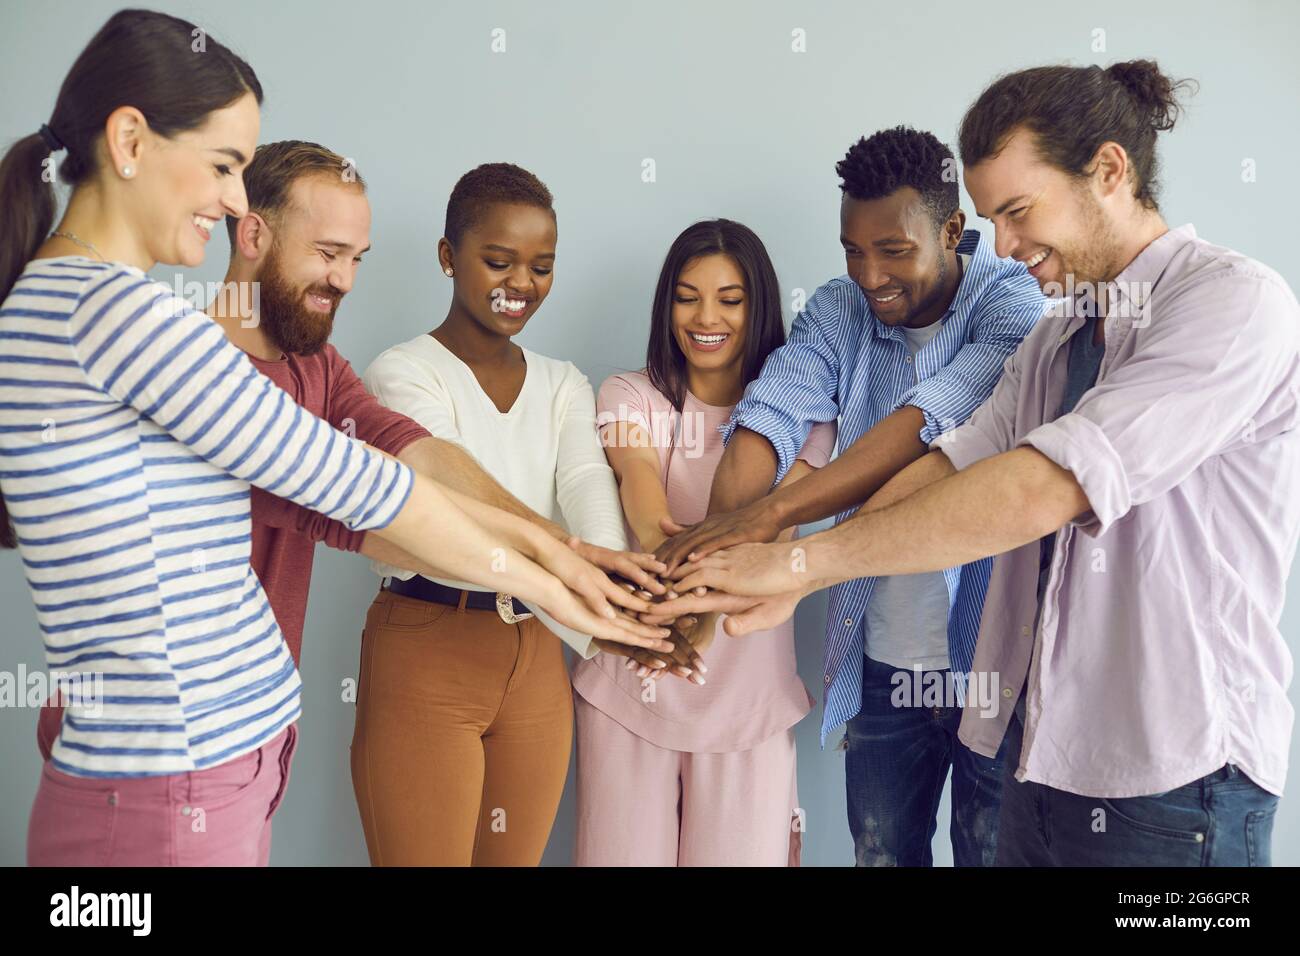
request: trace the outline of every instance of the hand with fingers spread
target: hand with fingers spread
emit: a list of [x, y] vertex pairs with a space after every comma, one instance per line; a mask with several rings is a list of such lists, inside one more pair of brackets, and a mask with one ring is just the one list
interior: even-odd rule
[[671, 632], [668, 628], [644, 624], [627, 611], [611, 609], [612, 617], [593, 611], [587, 599], [558, 583], [552, 594], [538, 603], [539, 607], [561, 624], [583, 634], [591, 635], [595, 640], [627, 647], [670, 652], [674, 646], [670, 639]]
[[555, 580], [549, 596], [538, 604], [557, 621], [582, 633], [613, 642], [670, 651], [673, 645], [667, 641], [668, 630], [660, 626], [647, 624], [637, 619], [636, 614], [653, 611], [651, 599], [613, 581], [606, 572], [583, 558], [572, 548], [539, 530], [530, 534], [523, 552], [551, 573]]

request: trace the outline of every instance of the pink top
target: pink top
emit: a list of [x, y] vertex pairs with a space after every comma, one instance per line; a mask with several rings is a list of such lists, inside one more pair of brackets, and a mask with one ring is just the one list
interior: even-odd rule
[[[686, 752], [730, 752], [749, 749], [797, 723], [810, 711], [813, 701], [797, 674], [792, 620], [774, 629], [734, 639], [720, 630], [702, 657], [709, 669], [704, 687], [666, 676], [643, 690], [641, 679], [625, 667], [625, 657], [602, 653], [578, 663], [573, 672], [573, 687], [583, 698], [636, 735], [659, 747]], [[718, 428], [729, 419], [733, 407], [706, 405], [687, 392], [681, 416], [641, 372], [612, 375], [602, 384], [597, 401], [597, 422], [599, 426], [625, 421], [645, 428], [658, 452], [670, 513], [676, 522], [693, 523], [705, 518], [714, 473], [725, 450]], [[827, 464], [835, 442], [834, 422], [816, 425], [798, 457], [816, 468]], [[640, 547], [629, 527], [631, 547]]]

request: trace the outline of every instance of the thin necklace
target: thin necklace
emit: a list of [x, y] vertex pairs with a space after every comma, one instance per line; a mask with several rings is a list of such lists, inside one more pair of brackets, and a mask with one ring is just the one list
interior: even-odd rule
[[68, 231], [56, 231], [50, 235], [65, 238], [92, 251], [101, 261], [108, 262], [92, 243], [79, 238], [74, 234]]

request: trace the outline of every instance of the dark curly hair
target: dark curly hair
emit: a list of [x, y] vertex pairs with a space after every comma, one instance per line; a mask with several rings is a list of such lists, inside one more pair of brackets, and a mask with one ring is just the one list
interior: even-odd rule
[[959, 207], [959, 196], [955, 160], [951, 150], [932, 134], [905, 126], [897, 126], [858, 140], [835, 166], [841, 181], [841, 190], [854, 200], [864, 201], [886, 197], [902, 187], [911, 187], [920, 194], [933, 219], [937, 232]]
[[1133, 60], [1102, 67], [1047, 66], [1032, 68], [1002, 76], [985, 90], [962, 118], [959, 145], [963, 163], [969, 167], [999, 153], [1014, 130], [1023, 126], [1037, 135], [1037, 151], [1043, 159], [1074, 177], [1080, 177], [1102, 143], [1112, 140], [1123, 147], [1129, 158], [1135, 198], [1147, 209], [1157, 209], [1159, 163], [1156, 150], [1156, 133], [1172, 129], [1182, 110], [1180, 94], [1197, 91], [1195, 80], [1173, 80], [1163, 73], [1154, 60]]
[[555, 217], [552, 195], [546, 186], [532, 173], [516, 165], [508, 163], [492, 163], [481, 165], [463, 175], [453, 189], [447, 205], [444, 236], [454, 246], [458, 246], [463, 235], [479, 222], [490, 205], [500, 203], [521, 204], [539, 207], [549, 212]]

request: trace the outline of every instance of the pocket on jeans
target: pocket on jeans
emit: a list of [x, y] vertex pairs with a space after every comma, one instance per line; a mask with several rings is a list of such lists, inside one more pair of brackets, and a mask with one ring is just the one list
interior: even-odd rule
[[1133, 831], [1156, 837], [1178, 840], [1193, 844], [1202, 844], [1208, 823], [1204, 809], [1192, 803], [1199, 800], [1199, 790], [1182, 792], [1187, 788], [1179, 788], [1163, 794], [1122, 798], [1100, 798], [1099, 802], [1111, 818]]
[[48, 760], [44, 766], [29, 824], [27, 862], [32, 866], [103, 866], [108, 864], [114, 843], [118, 806], [118, 791], [112, 784], [101, 779], [78, 777], [58, 771]]
[[224, 808], [244, 798], [257, 784], [264, 770], [265, 760], [261, 747], [224, 763], [206, 769], [189, 772], [187, 804], [208, 811]]
[[1248, 812], [1246, 820], [1246, 836], [1247, 866], [1271, 867], [1271, 842], [1273, 826], [1277, 808], [1277, 803], [1270, 808]]
[[372, 623], [375, 630], [414, 633], [428, 628], [447, 614], [456, 609], [448, 605], [408, 599], [395, 601], [388, 609], [387, 615], [376, 615]]
[[110, 805], [110, 797], [117, 793], [117, 789], [110, 780], [72, 775], [59, 770], [50, 761], [46, 761], [42, 770], [41, 789], [47, 789], [52, 794], [65, 801], [89, 806], [99, 804]]
[[270, 819], [281, 803], [290, 778], [290, 772], [292, 759], [297, 747], [298, 739], [298, 732], [295, 724], [290, 724], [286, 730], [286, 736], [278, 758], [280, 778], [276, 792], [270, 803], [266, 818]]

